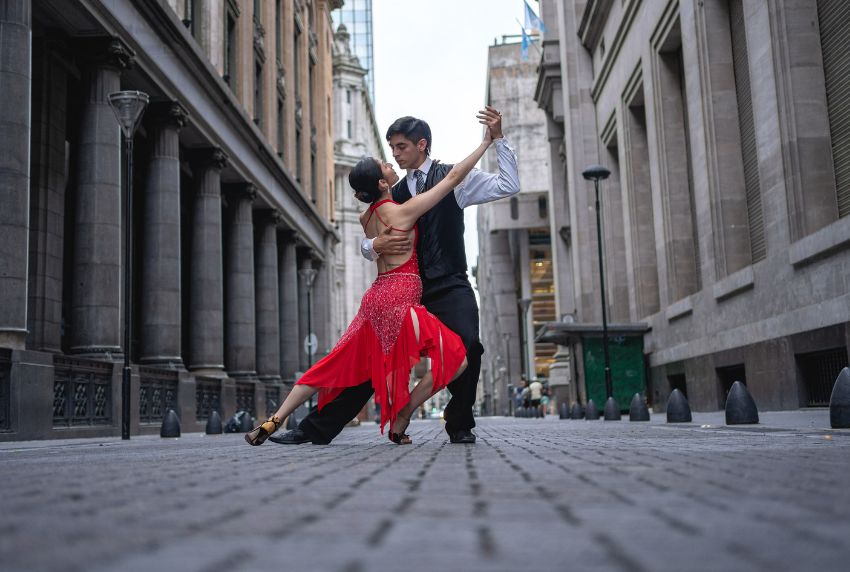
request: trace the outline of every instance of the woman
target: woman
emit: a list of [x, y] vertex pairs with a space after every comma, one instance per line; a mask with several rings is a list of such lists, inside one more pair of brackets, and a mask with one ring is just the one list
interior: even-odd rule
[[[279, 428], [288, 415], [318, 392], [320, 409], [345, 389], [371, 380], [381, 412], [381, 431], [390, 422], [390, 439], [397, 444], [408, 444], [412, 441], [404, 432], [409, 423], [411, 414], [432, 395], [463, 373], [467, 364], [464, 347], [459, 337], [426, 311], [419, 301], [422, 291], [416, 252], [417, 232], [416, 221], [459, 185], [480, 159], [493, 140], [488, 126], [482, 143], [470, 156], [453, 167], [446, 177], [429, 191], [419, 194], [401, 205], [392, 201], [392, 187], [400, 180], [390, 164], [371, 158], [360, 160], [348, 177], [357, 199], [371, 205], [359, 218], [367, 238], [374, 238], [387, 227], [392, 233], [408, 235], [412, 240], [413, 247], [403, 255], [384, 255], [377, 260], [379, 275], [363, 298], [358, 314], [332, 352], [302, 376], [274, 416], [244, 436], [250, 445], [260, 445]], [[417, 384], [412, 391], [408, 390], [409, 371], [420, 361], [422, 355], [430, 357], [432, 368]], [[495, 120], [479, 117], [485, 125]]]

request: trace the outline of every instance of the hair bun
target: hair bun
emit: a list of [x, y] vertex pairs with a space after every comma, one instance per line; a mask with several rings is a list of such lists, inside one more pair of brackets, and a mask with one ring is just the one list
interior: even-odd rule
[[366, 157], [357, 163], [349, 174], [349, 183], [356, 194], [356, 198], [365, 203], [373, 203], [379, 200], [382, 194], [378, 183], [384, 178], [383, 173], [374, 158], [370, 157]]

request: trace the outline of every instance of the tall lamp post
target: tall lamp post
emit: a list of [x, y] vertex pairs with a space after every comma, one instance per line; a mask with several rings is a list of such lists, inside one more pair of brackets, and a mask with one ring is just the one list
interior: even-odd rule
[[528, 311], [532, 303], [532, 298], [523, 298], [518, 300], [518, 304], [522, 310], [523, 316], [521, 331], [521, 338], [525, 367], [525, 372], [527, 384], [531, 384], [531, 371], [530, 360], [528, 357], [528, 351], [526, 337]]
[[[316, 350], [313, 340], [312, 325], [312, 288], [316, 277], [319, 272], [315, 269], [303, 269], [298, 271], [300, 276], [304, 279], [307, 290], [307, 312], [308, 334], [305, 343], [305, 350], [308, 356], [308, 371], [312, 366], [312, 357]], [[312, 410], [313, 401], [311, 396], [308, 406]]]
[[513, 386], [511, 376], [511, 368], [510, 340], [511, 334], [508, 332], [502, 332], [502, 336], [505, 343], [506, 348], [507, 382], [506, 387], [509, 404], [509, 410], [511, 417], [514, 414], [515, 398], [513, 394]]
[[607, 399], [604, 409], [604, 420], [621, 420], [620, 408], [613, 397], [613, 386], [610, 367], [607, 321], [606, 299], [604, 281], [604, 272], [601, 223], [599, 193], [599, 181], [609, 178], [610, 171], [601, 165], [594, 165], [585, 169], [582, 173], [585, 180], [594, 180], [596, 201], [595, 202], [597, 225], [600, 283], [602, 307], [603, 339], [605, 366], [605, 379]]
[[125, 138], [126, 146], [126, 154], [127, 190], [126, 195], [124, 279], [125, 288], [124, 297], [124, 363], [122, 381], [122, 440], [130, 440], [131, 379], [130, 358], [131, 283], [132, 201], [132, 172], [133, 136], [139, 125], [143, 114], [149, 102], [149, 95], [138, 91], [121, 91], [107, 95], [108, 102], [115, 114]]

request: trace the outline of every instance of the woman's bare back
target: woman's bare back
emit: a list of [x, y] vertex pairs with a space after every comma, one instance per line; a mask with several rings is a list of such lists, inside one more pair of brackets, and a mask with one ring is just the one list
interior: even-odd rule
[[[386, 202], [375, 208], [370, 219], [370, 208], [360, 214], [360, 222], [364, 227], [364, 231], [367, 238], [375, 238], [388, 227], [394, 227], [394, 212], [400, 206], [393, 202]], [[402, 255], [381, 255], [377, 260], [378, 272], [383, 273], [395, 269], [408, 261], [413, 253], [413, 246]], [[412, 227], [406, 231], [393, 228], [389, 234], [400, 236], [408, 236], [414, 245], [414, 231]]]

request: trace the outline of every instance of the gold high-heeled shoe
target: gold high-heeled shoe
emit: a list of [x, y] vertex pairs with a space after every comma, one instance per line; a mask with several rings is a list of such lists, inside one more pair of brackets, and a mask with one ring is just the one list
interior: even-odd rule
[[277, 431], [282, 424], [282, 420], [273, 415], [272, 417], [245, 435], [245, 439], [250, 445], [255, 446], [261, 445], [266, 439]]

